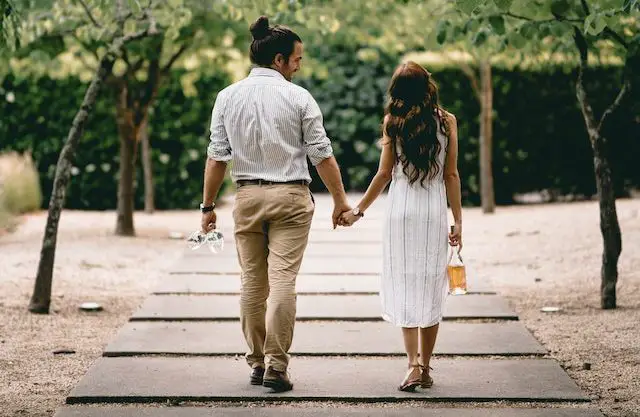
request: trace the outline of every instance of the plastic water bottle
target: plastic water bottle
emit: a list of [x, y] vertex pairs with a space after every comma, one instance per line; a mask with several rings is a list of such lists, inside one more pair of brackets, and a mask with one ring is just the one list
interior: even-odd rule
[[212, 253], [218, 253], [222, 251], [224, 247], [224, 238], [222, 232], [216, 228], [204, 234], [201, 230], [194, 231], [190, 236], [187, 241], [188, 246], [193, 250], [197, 250], [204, 245], [207, 244], [207, 245]]

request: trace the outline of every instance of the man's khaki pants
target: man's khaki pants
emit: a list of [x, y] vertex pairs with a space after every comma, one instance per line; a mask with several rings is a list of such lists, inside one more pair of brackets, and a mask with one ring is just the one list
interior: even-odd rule
[[265, 366], [281, 372], [287, 369], [289, 358], [288, 352], [292, 341], [296, 312], [296, 279], [307, 243], [314, 209], [314, 205], [308, 186], [295, 184], [272, 185], [245, 185], [238, 188], [233, 213], [235, 225], [235, 237], [239, 262], [242, 270], [241, 312], [240, 316], [242, 328], [249, 349], [246, 357], [250, 367]]

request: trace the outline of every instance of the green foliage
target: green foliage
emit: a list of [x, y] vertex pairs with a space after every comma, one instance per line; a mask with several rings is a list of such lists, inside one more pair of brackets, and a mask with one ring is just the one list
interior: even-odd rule
[[[544, 71], [514, 71], [494, 69], [494, 109], [495, 113], [493, 158], [496, 201], [500, 204], [512, 203], [515, 194], [548, 190], [561, 195], [592, 196], [595, 192], [592, 156], [583, 120], [575, 99], [574, 83], [575, 73], [561, 67]], [[349, 189], [363, 191], [376, 171], [379, 158], [378, 142], [382, 117], [382, 100], [391, 72], [384, 72], [383, 67], [393, 67], [391, 57], [384, 58], [390, 62], [371, 74], [365, 83], [353, 52], [342, 50], [343, 58], [337, 53], [333, 54], [331, 75], [326, 79], [312, 78], [300, 81], [317, 99], [325, 116], [325, 124]], [[434, 72], [439, 84], [443, 106], [458, 116], [460, 147], [459, 166], [462, 177], [463, 197], [466, 204], [478, 205], [480, 201], [479, 191], [478, 154], [479, 109], [467, 77], [461, 72], [450, 69]], [[620, 110], [607, 126], [607, 135], [613, 138], [611, 154], [618, 194], [623, 195], [633, 188], [640, 188], [640, 172], [633, 169], [634, 165], [631, 155], [640, 153], [640, 143], [633, 138], [640, 137], [640, 126], [633, 120], [638, 108], [631, 107]], [[622, 68], [595, 68], [587, 74], [596, 109], [602, 109], [615, 95]], [[369, 103], [359, 97], [363, 90], [367, 96], [378, 97], [378, 103]], [[313, 189], [322, 190], [323, 186], [315, 177]], [[345, 75], [352, 77], [352, 81], [346, 80]]]
[[[526, 48], [536, 49], [543, 45], [554, 50], [566, 50], [575, 48], [573, 40], [574, 28], [586, 35], [590, 44], [597, 50], [603, 50], [610, 54], [624, 56], [629, 45], [640, 41], [633, 36], [639, 31], [640, 5], [637, 0], [542, 0], [538, 1], [518, 0], [509, 1], [497, 0], [456, 0], [456, 9], [461, 19], [454, 19], [453, 22], [474, 21], [481, 26], [499, 17], [504, 18], [511, 29], [503, 34], [501, 29], [494, 26], [494, 34], [507, 45], [519, 50]], [[452, 37], [447, 42], [456, 41]], [[599, 42], [607, 40], [613, 42]]]
[[[346, 188], [361, 189], [367, 185], [372, 173], [376, 170], [379, 159], [379, 151], [376, 144], [381, 135], [380, 127], [382, 119], [386, 88], [397, 63], [397, 58], [376, 49], [333, 46], [324, 44], [313, 50], [313, 57], [331, 70], [327, 73], [316, 72], [309, 78], [294, 81], [310, 91], [321, 107], [324, 117], [326, 130], [333, 143], [335, 155], [342, 164], [345, 184]], [[317, 177], [313, 179], [316, 187], [323, 187]]]
[[[495, 69], [494, 75], [495, 86], [494, 173], [497, 203], [511, 203], [513, 194], [548, 189], [561, 194], [592, 195], [595, 191], [591, 151], [573, 88], [574, 73], [561, 70], [515, 72]], [[380, 53], [369, 65], [359, 61], [354, 51], [345, 49], [331, 55], [332, 73], [296, 81], [310, 90], [323, 110], [326, 127], [342, 169], [348, 190], [364, 190], [377, 169], [379, 154], [378, 146], [385, 90], [395, 63], [393, 58]], [[197, 82], [198, 97], [185, 96], [179, 82], [182, 74], [178, 73], [160, 90], [156, 108], [150, 120], [158, 209], [194, 208], [200, 200], [210, 113], [217, 92], [230, 82], [225, 76], [206, 77]], [[8, 76], [0, 92], [0, 148], [22, 151], [31, 149], [38, 168], [46, 202], [50, 193], [55, 164], [69, 125], [84, 91], [84, 85], [76, 80], [23, 80]], [[67, 208], [90, 209], [115, 209], [118, 141], [113, 112], [112, 96], [104, 95], [98, 102], [79, 148], [67, 201]], [[440, 86], [442, 105], [457, 115], [459, 123], [460, 151], [459, 161], [465, 204], [478, 204], [478, 106], [466, 76], [452, 69], [433, 72]], [[634, 156], [640, 154], [640, 126], [634, 118], [640, 107], [621, 107], [608, 124], [605, 132], [611, 139], [611, 161], [619, 195], [640, 185], [640, 176]], [[587, 75], [595, 109], [601, 112], [615, 95], [622, 69], [618, 68], [593, 69]], [[142, 208], [143, 191], [139, 186], [136, 192], [136, 207]], [[325, 190], [313, 169], [315, 190]], [[136, 183], [143, 184], [140, 167]]]
[[[150, 118], [150, 138], [152, 146], [155, 181], [156, 205], [158, 209], [195, 208], [201, 199], [203, 174], [208, 136], [209, 117], [217, 92], [230, 82], [226, 75], [219, 73], [197, 81], [195, 85], [199, 92], [199, 98], [185, 97], [180, 82], [181, 73], [175, 73], [159, 93], [156, 106]], [[18, 78], [10, 75], [4, 81], [0, 89], [0, 150], [31, 151], [39, 171], [43, 192], [47, 200], [51, 192], [57, 159], [74, 116], [82, 100], [86, 85], [73, 78], [54, 80], [46, 77], [35, 80]], [[76, 209], [115, 209], [116, 203], [119, 140], [116, 129], [113, 98], [110, 94], [103, 94], [99, 98], [79, 146], [66, 199], [66, 207]], [[137, 208], [143, 207], [142, 168], [138, 162], [137, 185], [135, 203]], [[6, 100], [8, 94], [12, 99]]]

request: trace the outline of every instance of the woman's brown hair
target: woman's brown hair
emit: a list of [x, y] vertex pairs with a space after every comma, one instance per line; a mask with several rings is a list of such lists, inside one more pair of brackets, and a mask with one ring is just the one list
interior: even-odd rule
[[394, 73], [388, 89], [388, 101], [385, 110], [384, 134], [390, 140], [396, 161], [402, 164], [403, 170], [411, 185], [418, 181], [423, 187], [425, 181], [433, 179], [440, 171], [441, 167], [438, 158], [442, 146], [437, 135], [438, 128], [446, 136], [448, 131], [444, 111], [439, 103], [438, 94], [438, 89], [429, 72], [415, 62], [410, 61], [399, 66]]

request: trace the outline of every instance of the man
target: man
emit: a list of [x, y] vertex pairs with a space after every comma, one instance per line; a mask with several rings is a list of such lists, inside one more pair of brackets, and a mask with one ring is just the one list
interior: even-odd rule
[[210, 231], [215, 224], [214, 200], [223, 181], [228, 161], [233, 160], [232, 177], [238, 188], [233, 213], [237, 254], [242, 271], [241, 312], [241, 325], [248, 346], [247, 361], [251, 367], [250, 382], [281, 392], [293, 389], [287, 370], [296, 314], [295, 282], [306, 246], [315, 205], [307, 185], [311, 182], [306, 156], [310, 159], [334, 199], [333, 228], [339, 224], [341, 215], [351, 209], [348, 205], [339, 169], [323, 126], [321, 111], [312, 96], [304, 89], [291, 83], [292, 76], [299, 70], [304, 47], [299, 36], [285, 26], [270, 27], [267, 17], [262, 16], [250, 27], [253, 38], [250, 50], [251, 61], [256, 65], [247, 78], [224, 89], [218, 94], [212, 113], [210, 142], [205, 173], [204, 195], [202, 205], [202, 231]]

